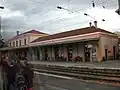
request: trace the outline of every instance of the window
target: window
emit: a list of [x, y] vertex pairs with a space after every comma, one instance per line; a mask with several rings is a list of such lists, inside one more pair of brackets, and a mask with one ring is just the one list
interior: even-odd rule
[[21, 40], [19, 40], [19, 46], [21, 46]]
[[13, 42], [13, 47], [15, 47], [15, 42]]
[[26, 45], [26, 39], [24, 39], [24, 45]]
[[16, 47], [18, 47], [18, 41], [16, 41]]
[[11, 41], [9, 45], [11, 48]]

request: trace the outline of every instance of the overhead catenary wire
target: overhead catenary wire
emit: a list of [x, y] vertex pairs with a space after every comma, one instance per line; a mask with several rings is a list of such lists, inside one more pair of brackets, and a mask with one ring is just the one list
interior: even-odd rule
[[[45, 23], [49, 23], [50, 21], [50, 23], [55, 20], [57, 20], [62, 17], [59, 17], [64, 14], [65, 14], [67, 13], [63, 13], [59, 15], [59, 16], [52, 19], [48, 21], [43, 22], [45, 25]], [[90, 7], [92, 6], [90, 6], [88, 7], [79, 9], [79, 10], [73, 12], [82, 13], [80, 11], [84, 10]], [[38, 25], [37, 24], [37, 26], [38, 26]]]
[[[61, 14], [56, 18], [51, 19], [50, 21], [60, 18], [60, 16], [64, 14], [63, 12], [62, 14]], [[74, 11], [80, 13], [79, 11], [84, 10], [87, 8], [83, 8], [77, 11]], [[111, 1], [113, 0], [110, 0], [106, 1], [105, 1], [99, 4], [108, 3], [106, 2]], [[87, 7], [88, 8], [91, 6]], [[49, 22], [49, 21], [48, 20], [48, 22]]]
[[[83, 9], [80, 9], [79, 11], [74, 11], [78, 13], [81, 13], [79, 12], [80, 10], [83, 10]], [[105, 21], [104, 19], [101, 20]], [[106, 3], [106, 2], [103, 2], [103, 3]], [[95, 5], [92, 6], [95, 7]], [[101, 4], [102, 4], [102, 3]]]
[[[59, 16], [64, 14], [63, 13], [58, 16], [48, 21], [43, 22], [44, 25], [46, 22], [50, 22], [50, 23], [55, 20], [57, 20], [61, 17]], [[110, 0], [106, 0], [106, 2], [105, 1], [100, 4], [104, 3], [107, 3], [108, 1], [112, 1]], [[31, 0], [29, 1], [33, 1], [34, 3], [38, 3], [39, 5], [40, 2], [34, 2], [34, 1], [36, 0]], [[85, 8], [84, 9], [80, 9], [80, 10], [84, 10]], [[87, 8], [89, 8], [88, 6]], [[97, 3], [97, 5], [98, 5], [98, 4]]]
[[73, 25], [78, 25], [79, 23], [79, 25], [90, 21], [88, 20], [80, 22], [78, 22], [74, 23], [74, 24], [66, 25], [61, 28], [57, 28], [57, 30], [64, 28], [70, 27], [71, 25], [75, 26]]
[[107, 3], [110, 1], [114, 1], [112, 0], [105, 0], [100, 3], [98, 4], [101, 5]]
[[[72, 11], [74, 12], [81, 13], [79, 11], [85, 10], [86, 9], [91, 7], [89, 6], [90, 7], [80, 9], [76, 11]], [[100, 4], [104, 4], [108, 2], [107, 1], [105, 2], [100, 3]], [[63, 12], [61, 15], [60, 13], [60, 16], [64, 14]], [[111, 1], [113, 0], [108, 0]], [[51, 20], [50, 19], [50, 21], [51, 21]]]
[[108, 6], [116, 5], [117, 7], [117, 2], [108, 2], [110, 3], [106, 5], [102, 5], [103, 8], [109, 8], [107, 7], [111, 8]]
[[[107, 1], [106, 2], [103, 2], [103, 3], [107, 3]], [[101, 20], [105, 21], [104, 19]], [[112, 1], [112, 0], [109, 0], [109, 1]], [[102, 3], [101, 4], [102, 4]]]
[[34, 0], [26, 0], [29, 1], [40, 4], [43, 6], [47, 6], [49, 4], [46, 4], [47, 0], [44, 1], [46, 2], [42, 2]]
[[[60, 16], [57, 16], [57, 19], [56, 17], [52, 19], [54, 20], [46, 21], [52, 23], [52, 21], [57, 20], [61, 17]], [[107, 2], [103, 2], [103, 4], [109, 3], [108, 2], [109, 1], [109, 2], [113, 0], [106, 0]], [[47, 5], [42, 5], [45, 7], [47, 7]], [[45, 14], [49, 13], [48, 11], [47, 13], [43, 13]], [[60, 14], [60, 15], [64, 15], [62, 14], [64, 13]], [[87, 8], [89, 8], [88, 6]], [[82, 10], [81, 8], [80, 10]], [[23, 28], [25, 28], [24, 26]], [[59, 27], [58, 29], [60, 29]], [[36, 1], [36, 3], [37, 3], [37, 2]], [[38, 2], [38, 4], [39, 4], [39, 3]], [[97, 3], [97, 5], [98, 5], [98, 4]], [[102, 4], [101, 3], [101, 5], [102, 5]], [[85, 9], [86, 9], [86, 8], [85, 7]], [[45, 22], [44, 23], [45, 25]], [[79, 24], [80, 24], [80, 23], [79, 22]], [[69, 26], [68, 25], [68, 27], [69, 27]]]
[[72, 0], [68, 0], [68, 8], [70, 8], [70, 1]]
[[[69, 30], [71, 30], [73, 26], [78, 26], [78, 27], [75, 28], [80, 28], [81, 27], [80, 25], [82, 24], [84, 24], [90, 20], [82, 21], [82, 22], [77, 22], [73, 24], [70, 24], [70, 25], [66, 25], [60, 28], [55, 28], [55, 29], [49, 29], [49, 32], [50, 30], [54, 31], [54, 30], [60, 31], [60, 32], [64, 32], [63, 30], [65, 30], [65, 31], [68, 30], [69, 27]], [[51, 34], [54, 34], [55, 32]], [[72, 27], [70, 27], [71, 25]], [[79, 25], [79, 26], [78, 25]], [[66, 29], [66, 30], [65, 30]]]
[[[61, 15], [67, 14], [64, 12], [60, 14], [58, 17], [56, 17], [48, 21], [43, 22], [43, 24], [48, 23], [50, 22], [51, 23], [52, 21], [57, 20], [62, 17], [60, 17]], [[85, 10], [86, 8], [81, 8], [81, 9], [79, 9], [78, 11], [82, 11], [82, 10]], [[39, 26], [40, 28], [41, 26]], [[37, 25], [38, 26], [39, 24]], [[88, 7], [87, 7], [88, 8]], [[80, 13], [80, 12], [79, 12]], [[23, 28], [23, 27], [22, 27]]]
[[[96, 3], [99, 7], [100, 6], [105, 9], [108, 4], [109, 5], [111, 3], [113, 3], [114, 0], [106, 0], [102, 1], [102, 2], [98, 4]], [[111, 2], [111, 1], [112, 1], [113, 2]], [[107, 5], [106, 5], [106, 4], [107, 4]]]
[[[38, 28], [44, 26], [43, 24], [42, 26], [36, 27]], [[79, 22], [78, 24], [80, 24]], [[67, 27], [69, 27], [68, 25]], [[60, 29], [59, 27], [58, 29]], [[81, 10], [82, 10], [82, 9], [81, 8]], [[59, 17], [58, 16], [58, 18], [59, 18]], [[55, 19], [55, 18], [54, 17], [54, 19]], [[56, 19], [57, 19], [57, 18], [56, 17]], [[49, 21], [48, 20], [48, 22], [49, 22]]]
[[[35, 0], [27, 0], [33, 2], [33, 3], [37, 3], [40, 4], [38, 3], [42, 4], [44, 4], [40, 2]], [[76, 11], [74, 12], [78, 12], [85, 9], [90, 8], [90, 5], [89, 7], [83, 8]], [[58, 19], [61, 15], [65, 14], [63, 13], [58, 16], [54, 18], [53, 19], [53, 20]], [[107, 3], [108, 1], [112, 1], [111, 0], [107, 0], [101, 3], [99, 4]], [[52, 20], [51, 18], [50, 23]], [[44, 15], [46, 14], [45, 12]], [[47, 13], [49, 13], [48, 11]], [[55, 5], [55, 7], [56, 7], [56, 6]], [[49, 22], [49, 21], [48, 20], [48, 22]]]

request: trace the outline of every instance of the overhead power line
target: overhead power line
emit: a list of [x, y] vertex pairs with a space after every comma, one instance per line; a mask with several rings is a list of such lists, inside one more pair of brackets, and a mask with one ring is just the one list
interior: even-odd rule
[[[43, 24], [47, 23], [51, 22], [50, 23], [55, 20], [58, 20], [59, 19], [61, 15], [66, 14], [64, 13], [63, 13], [58, 16], [48, 21], [43, 22]], [[88, 8], [90, 8], [90, 5], [89, 7], [83, 8], [79, 10], [75, 11], [76, 12], [87, 9]], [[41, 3], [42, 2], [38, 2], [34, 0], [30, 0], [28, 1], [33, 1], [34, 3], [38, 3], [39, 5], [39, 3], [43, 4], [43, 2]], [[109, 1], [113, 1], [111, 0], [107, 0], [99, 4], [104, 4], [108, 2]], [[43, 5], [46, 6], [46, 5], [47, 4]], [[98, 3], [97, 5], [99, 5]], [[56, 7], [56, 6], [55, 5], [55, 7]], [[47, 11], [47, 13], [48, 13], [48, 12]], [[45, 12], [45, 14], [46, 14], [46, 13]], [[38, 25], [37, 24], [37, 26], [38, 26]], [[23, 28], [24, 28], [24, 27], [23, 26]]]
[[[59, 16], [66, 14], [65, 12], [52, 19], [48, 21], [43, 22], [42, 24], [48, 23], [50, 22], [50, 23], [55, 20], [60, 20], [58, 19], [62, 17]], [[82, 11], [90, 7], [89, 5], [89, 7], [78, 9], [80, 10], [78, 10], [74, 12], [81, 13], [80, 11]], [[40, 27], [42, 27], [38, 25], [40, 24], [36, 25]], [[42, 25], [42, 26], [43, 26], [44, 25]]]
[[[107, 3], [109, 1], [106, 1], [99, 4]], [[101, 20], [106, 21], [104, 19]], [[92, 6], [95, 7], [95, 5]], [[113, 0], [108, 0], [111, 1]]]
[[104, 0], [106, 1], [101, 1], [103, 2], [99, 3], [99, 5], [107, 3], [110, 1], [114, 1], [112, 0]]
[[74, 23], [74, 24], [66, 25], [61, 28], [57, 28], [57, 30], [64, 28], [70, 27], [72, 25], [72, 26], [80, 24], [78, 25], [83, 24], [90, 21], [88, 20], [85, 21], [79, 22]]
[[49, 4], [45, 3], [49, 1], [46, 0], [43, 2], [38, 1], [34, 0], [26, 0], [29, 1], [40, 4], [43, 6], [47, 6]]

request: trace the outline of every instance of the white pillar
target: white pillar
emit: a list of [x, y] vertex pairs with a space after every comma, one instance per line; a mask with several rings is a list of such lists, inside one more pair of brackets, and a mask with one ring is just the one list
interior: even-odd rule
[[44, 59], [42, 57], [42, 49], [43, 48], [39, 47], [39, 54], [40, 60]]

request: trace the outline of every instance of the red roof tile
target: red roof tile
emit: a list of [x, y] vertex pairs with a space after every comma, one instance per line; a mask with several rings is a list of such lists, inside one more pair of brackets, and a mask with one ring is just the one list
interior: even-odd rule
[[91, 33], [96, 32], [103, 32], [112, 34], [117, 35], [113, 33], [99, 28], [91, 27], [85, 27], [87, 28], [83, 28], [69, 31], [55, 34], [43, 37], [41, 37], [33, 41], [33, 42], [37, 42], [47, 40], [59, 38], [61, 38], [65, 37], [78, 35]]

